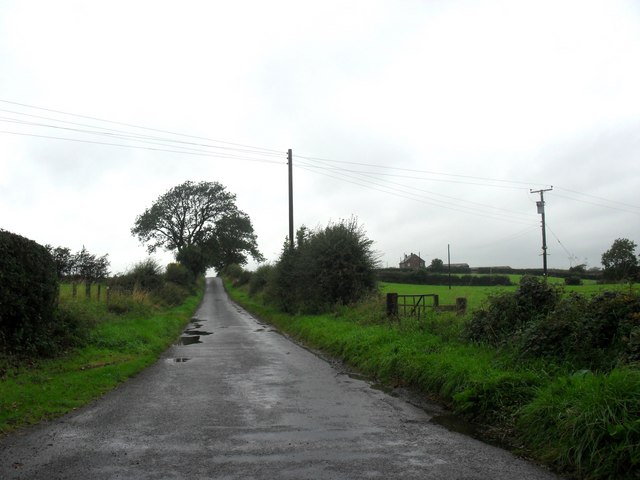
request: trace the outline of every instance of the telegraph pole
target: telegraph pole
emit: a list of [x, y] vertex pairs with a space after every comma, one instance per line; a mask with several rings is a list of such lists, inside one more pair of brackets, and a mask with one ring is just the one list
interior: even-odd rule
[[449, 286], [448, 284], [448, 289], [451, 290], [451, 264], [450, 249], [450, 245], [449, 243], [447, 247], [448, 251], [448, 280]]
[[545, 282], [547, 278], [547, 252], [546, 235], [545, 212], [544, 192], [550, 191], [554, 188], [552, 186], [548, 189], [534, 190], [530, 190], [530, 193], [540, 193], [540, 201], [536, 202], [537, 206], [538, 214], [541, 214], [542, 238], [543, 262], [543, 267]]
[[294, 248], [294, 238], [293, 215], [293, 190], [292, 167], [292, 149], [288, 149], [288, 185], [289, 207], [289, 237], [290, 249], [293, 250]]

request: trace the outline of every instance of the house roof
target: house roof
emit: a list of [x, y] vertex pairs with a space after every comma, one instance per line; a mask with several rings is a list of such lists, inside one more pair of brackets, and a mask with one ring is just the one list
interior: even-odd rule
[[424, 261], [421, 257], [417, 255], [412, 252], [408, 257], [405, 253], [404, 260], [402, 261], [406, 261], [413, 258], [416, 258], [420, 260]]

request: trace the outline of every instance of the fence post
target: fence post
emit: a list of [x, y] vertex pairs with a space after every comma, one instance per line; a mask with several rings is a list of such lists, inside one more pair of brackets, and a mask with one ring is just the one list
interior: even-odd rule
[[73, 281], [72, 284], [72, 297], [75, 299], [77, 295], [77, 285], [75, 281]]
[[97, 285], [97, 300], [100, 301], [101, 293], [101, 285], [99, 282]]
[[91, 282], [89, 281], [85, 281], [85, 297], [88, 299], [92, 298], [91, 297]]
[[397, 316], [398, 314], [398, 294], [396, 293], [387, 293], [387, 316]]
[[436, 309], [439, 305], [439, 296], [436, 294], [434, 294], [433, 297], [433, 307], [436, 307]]
[[467, 307], [467, 298], [465, 297], [460, 297], [456, 298], [456, 308], [457, 312], [460, 316], [467, 312], [466, 311]]

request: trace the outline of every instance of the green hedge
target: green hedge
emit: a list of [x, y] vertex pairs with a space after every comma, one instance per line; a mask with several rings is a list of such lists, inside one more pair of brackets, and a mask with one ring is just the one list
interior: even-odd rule
[[56, 330], [58, 321], [55, 312], [58, 295], [58, 281], [55, 262], [46, 248], [29, 239], [0, 229], [0, 347], [3, 351], [28, 354], [52, 354], [57, 347], [54, 334]]
[[504, 275], [479, 276], [473, 275], [457, 275], [452, 271], [451, 277], [446, 273], [435, 273], [426, 269], [410, 269], [388, 268], [386, 269], [380, 269], [376, 271], [376, 279], [383, 282], [428, 285], [442, 285], [469, 286], [507, 286], [512, 284], [508, 276]]

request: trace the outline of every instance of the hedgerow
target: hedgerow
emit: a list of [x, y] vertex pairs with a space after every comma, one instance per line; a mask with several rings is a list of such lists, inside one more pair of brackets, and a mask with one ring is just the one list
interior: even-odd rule
[[590, 298], [575, 293], [565, 296], [560, 288], [546, 283], [541, 279], [524, 276], [516, 293], [505, 292], [489, 298], [485, 306], [475, 311], [465, 329], [467, 338], [495, 346], [507, 346], [514, 349], [521, 358], [549, 358], [566, 364], [577, 370], [584, 369], [608, 371], [617, 366], [640, 362], [640, 295], [620, 291], [603, 292]]
[[58, 296], [58, 280], [55, 262], [46, 248], [29, 239], [0, 229], [0, 348], [5, 351], [29, 355], [34, 354], [52, 355], [59, 349], [54, 332], [63, 326], [64, 322], [56, 316], [54, 312]]

